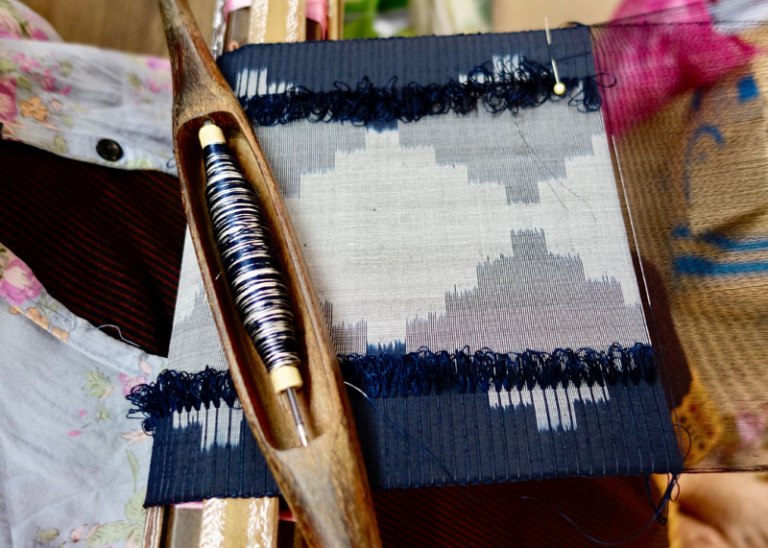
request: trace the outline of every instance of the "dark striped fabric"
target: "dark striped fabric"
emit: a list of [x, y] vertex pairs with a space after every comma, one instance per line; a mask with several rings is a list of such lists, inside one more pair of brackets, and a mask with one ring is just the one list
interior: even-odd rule
[[30, 267], [53, 297], [61, 301], [74, 313], [113, 336], [123, 338], [153, 354], [167, 355], [177, 288], [185, 224], [178, 182], [175, 177], [155, 172], [131, 172], [75, 162], [21, 144], [4, 141], [0, 143], [0, 164], [2, 168], [0, 202], [0, 242], [22, 258]]
[[636, 477], [593, 479], [577, 478], [492, 485], [481, 485], [424, 489], [394, 489], [374, 492], [374, 501], [384, 546], [403, 547], [585, 547], [607, 543], [624, 547], [655, 547], [668, 546], [665, 528], [653, 520], [643, 479]]

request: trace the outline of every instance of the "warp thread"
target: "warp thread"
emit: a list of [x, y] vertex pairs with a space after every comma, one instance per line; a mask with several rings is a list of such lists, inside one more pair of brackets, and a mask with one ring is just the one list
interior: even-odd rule
[[[404, 354], [359, 355], [355, 354], [337, 356], [344, 379], [372, 398], [423, 396], [451, 391], [459, 394], [540, 387], [544, 389], [559, 387], [628, 384], [637, 385], [642, 381], [652, 385], [657, 377], [657, 368], [652, 347], [641, 342], [627, 348], [615, 342], [605, 352], [585, 347], [577, 350], [558, 348], [551, 352], [528, 350], [517, 353], [497, 353], [485, 348], [472, 352], [466, 347], [453, 353], [445, 351], [433, 352], [426, 348]], [[138, 385], [126, 397], [135, 407], [128, 412], [130, 417], [142, 417], [144, 431], [151, 434], [157, 428], [159, 420], [176, 412], [220, 406], [222, 401], [231, 407], [236, 403], [237, 397], [229, 372], [206, 367], [203, 371], [192, 373], [170, 370], [163, 371], [154, 383]]]
[[[399, 86], [397, 77], [392, 77], [384, 86], [376, 86], [366, 75], [355, 86], [342, 82], [336, 82], [330, 91], [315, 91], [302, 86], [293, 86], [280, 93], [238, 97], [252, 123], [262, 126], [285, 124], [300, 120], [316, 122], [349, 122], [356, 125], [390, 124], [396, 121], [413, 122], [425, 117], [453, 112], [462, 115], [475, 111], [480, 103], [488, 111], [494, 113], [509, 111], [516, 113], [519, 109], [536, 107], [550, 100], [560, 99], [553, 91], [556, 80], [551, 68], [524, 58], [512, 65], [487, 62], [472, 69], [464, 81], [450, 80], [446, 83], [421, 84], [414, 82]], [[602, 98], [598, 88], [612, 86], [616, 82], [606, 75], [599, 74], [583, 78], [561, 78], [567, 89], [567, 103], [586, 113], [600, 110]]]
[[[610, 539], [600, 538], [591, 533], [572, 516], [552, 501], [533, 495], [511, 495], [511, 498], [527, 503], [539, 504], [545, 510], [557, 516], [564, 521], [579, 535], [594, 545], [613, 546], [623, 545], [637, 540], [651, 528], [654, 522], [665, 525], [667, 521], [669, 502], [676, 500], [676, 493], [679, 489], [678, 482], [680, 474], [668, 474], [667, 486], [658, 501], [653, 500], [650, 477], [647, 478], [646, 486], [649, 506], [652, 512], [646, 522], [623, 538], [617, 539]], [[379, 408], [375, 400], [358, 387], [345, 381], [345, 385], [366, 401], [387, 427], [392, 429], [408, 443], [414, 445], [440, 467], [452, 483], [458, 483], [451, 470], [429, 447], [424, 441], [410, 434], [406, 426], [402, 426], [387, 417]], [[207, 368], [204, 376], [218, 376], [225, 377], [226, 372]]]
[[371, 397], [358, 387], [346, 381], [345, 380], [344, 384], [362, 397], [387, 426], [399, 434], [408, 444], [412, 444], [416, 446], [418, 450], [426, 455], [432, 460], [437, 463], [452, 483], [457, 481], [450, 469], [426, 444], [419, 439], [411, 435], [407, 430], [407, 425], [404, 429], [394, 421], [388, 418], [379, 408], [376, 403]]

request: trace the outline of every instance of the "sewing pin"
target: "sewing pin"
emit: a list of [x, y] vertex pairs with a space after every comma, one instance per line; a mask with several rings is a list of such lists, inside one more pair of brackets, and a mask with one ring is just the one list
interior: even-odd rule
[[553, 71], [556, 83], [553, 88], [554, 95], [563, 96], [566, 91], [566, 86], [560, 79], [557, 63], [554, 55], [554, 51], [552, 46], [551, 35], [548, 23], [548, 20], [545, 16], [545, 33]]

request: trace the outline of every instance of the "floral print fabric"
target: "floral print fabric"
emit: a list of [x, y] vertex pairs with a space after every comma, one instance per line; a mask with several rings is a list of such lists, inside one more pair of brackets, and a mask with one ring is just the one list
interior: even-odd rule
[[[136, 384], [152, 381], [167, 361], [113, 338], [70, 312], [48, 293], [25, 262], [0, 243], [0, 412], [4, 418], [0, 434], [0, 546], [141, 546], [144, 524], [144, 502], [151, 446], [138, 421], [126, 419], [130, 405], [124, 397]], [[171, 100], [170, 68], [166, 60], [64, 44], [49, 24], [17, 0], [0, 0], [0, 138], [29, 144], [74, 159], [125, 169], [151, 169], [174, 172], [170, 126]], [[97, 151], [99, 141], [112, 140], [123, 150], [120, 157], [103, 158]]]
[[0, 376], [0, 411], [5, 419], [0, 434], [0, 546], [140, 546], [144, 527], [144, 501], [151, 447], [150, 440], [141, 429], [140, 422], [125, 418], [130, 405], [124, 397], [135, 385], [153, 380], [165, 366], [165, 358], [148, 355], [128, 344], [119, 342], [77, 317], [47, 293], [26, 263], [0, 244]]
[[30, 39], [41, 41], [61, 41], [60, 37], [47, 21], [23, 4], [16, 0], [0, 0], [0, 38]]
[[[114, 52], [91, 47], [47, 41], [59, 38], [42, 20], [15, 2], [0, 0], [0, 131], [3, 139], [16, 140], [74, 159], [125, 169], [150, 169], [175, 173], [171, 134], [171, 80], [169, 63], [165, 59]], [[122, 151], [118, 156], [102, 157], [96, 147], [105, 140], [117, 143]]]

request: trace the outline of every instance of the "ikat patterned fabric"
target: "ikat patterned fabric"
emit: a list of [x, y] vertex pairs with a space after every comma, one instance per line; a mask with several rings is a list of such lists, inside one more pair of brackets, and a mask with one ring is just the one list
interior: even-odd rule
[[[569, 90], [564, 98], [551, 94], [550, 52], [543, 32], [513, 34], [245, 47], [220, 59], [221, 68], [256, 124], [255, 130], [283, 193], [321, 301], [346, 380], [372, 484], [377, 487], [402, 487], [544, 478], [679, 471], [681, 459], [644, 316], [643, 303], [629, 249], [610, 149], [599, 107], [600, 75], [595, 74], [588, 29], [577, 27], [555, 31], [552, 50]], [[251, 496], [275, 493], [276, 487], [251, 437], [234, 395], [196, 262], [187, 241], [169, 364], [157, 383], [133, 394], [155, 438], [148, 504], [223, 496]]]

